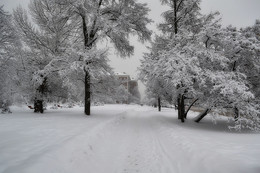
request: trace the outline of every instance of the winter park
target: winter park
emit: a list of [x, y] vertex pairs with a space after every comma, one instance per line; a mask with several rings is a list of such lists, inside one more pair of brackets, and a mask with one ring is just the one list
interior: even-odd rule
[[156, 173], [260, 173], [260, 168], [260, 0], [83, 0], [0, 0], [0, 173]]

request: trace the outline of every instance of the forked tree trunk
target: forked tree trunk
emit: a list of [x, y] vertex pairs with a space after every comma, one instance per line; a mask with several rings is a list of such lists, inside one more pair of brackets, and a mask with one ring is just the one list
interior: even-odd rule
[[187, 117], [187, 115], [192, 106], [198, 101], [198, 98], [194, 100], [190, 105], [186, 111], [184, 115], [185, 120]]
[[86, 115], [90, 115], [91, 97], [90, 90], [90, 75], [88, 71], [85, 71], [85, 113]]
[[160, 113], [161, 109], [161, 100], [159, 96], [158, 98], [158, 110]]
[[199, 123], [209, 112], [211, 110], [208, 108], [201, 113], [195, 118], [195, 122]]

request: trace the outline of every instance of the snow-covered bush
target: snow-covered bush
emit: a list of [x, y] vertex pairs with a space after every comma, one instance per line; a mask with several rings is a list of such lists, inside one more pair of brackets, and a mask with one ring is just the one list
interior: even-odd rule
[[10, 106], [10, 103], [6, 100], [5, 99], [2, 103], [2, 105], [0, 101], [1, 106], [0, 107], [2, 109], [1, 113], [3, 114], [8, 113], [12, 113], [9, 106]]

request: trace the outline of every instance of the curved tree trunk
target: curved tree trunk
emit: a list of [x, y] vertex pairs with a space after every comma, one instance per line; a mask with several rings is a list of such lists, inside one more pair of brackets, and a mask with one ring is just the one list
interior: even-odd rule
[[199, 123], [210, 111], [210, 109], [208, 108], [201, 113], [195, 118], [195, 122]]
[[194, 100], [190, 105], [186, 111], [184, 115], [185, 120], [187, 117], [187, 115], [190, 109], [198, 100], [198, 98]]

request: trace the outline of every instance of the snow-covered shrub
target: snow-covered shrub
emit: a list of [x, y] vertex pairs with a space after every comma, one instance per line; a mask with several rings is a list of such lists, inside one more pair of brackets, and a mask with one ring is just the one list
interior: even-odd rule
[[12, 113], [9, 106], [10, 106], [10, 103], [6, 100], [5, 99], [2, 103], [1, 107], [0, 108], [2, 109], [1, 113], [3, 114], [8, 113]]

